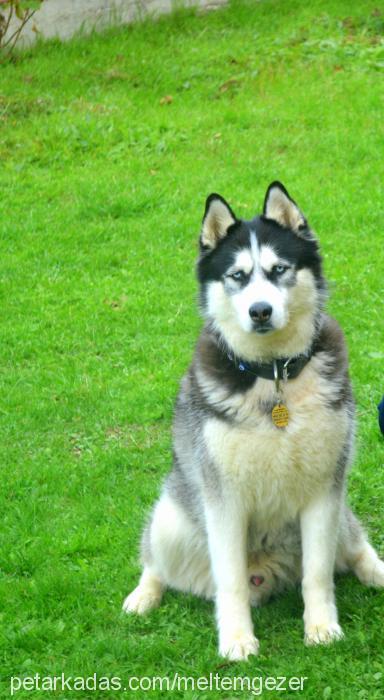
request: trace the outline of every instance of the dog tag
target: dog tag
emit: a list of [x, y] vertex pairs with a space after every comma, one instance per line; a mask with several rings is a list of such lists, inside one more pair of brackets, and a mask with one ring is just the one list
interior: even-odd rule
[[289, 421], [289, 413], [287, 407], [282, 403], [280, 402], [274, 406], [271, 414], [272, 420], [275, 426], [279, 428], [283, 428], [287, 426]]

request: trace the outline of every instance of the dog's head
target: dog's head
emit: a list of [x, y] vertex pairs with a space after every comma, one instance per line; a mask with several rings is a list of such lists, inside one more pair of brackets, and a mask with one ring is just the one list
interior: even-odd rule
[[[204, 314], [238, 355], [252, 359], [257, 356], [296, 354], [305, 350], [302, 346], [310, 342], [303, 335], [313, 335], [313, 323], [320, 307], [325, 288], [318, 245], [305, 217], [281, 183], [275, 182], [269, 186], [265, 197], [263, 214], [249, 221], [239, 220], [229, 205], [220, 195], [212, 194], [207, 199], [200, 240], [200, 257], [198, 263], [198, 275], [201, 287], [201, 303]], [[304, 332], [306, 322], [308, 333]]]

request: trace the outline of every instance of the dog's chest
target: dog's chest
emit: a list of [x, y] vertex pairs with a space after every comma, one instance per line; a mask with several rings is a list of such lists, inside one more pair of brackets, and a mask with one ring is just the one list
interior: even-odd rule
[[316, 491], [333, 476], [339, 454], [344, 443], [348, 425], [348, 418], [344, 411], [337, 411], [329, 407], [331, 388], [309, 367], [300, 376], [299, 380], [288, 384], [284, 390], [284, 400], [289, 412], [288, 426], [277, 428], [272, 422], [271, 411], [276, 399], [272, 382], [265, 380], [257, 383], [255, 389], [238, 399], [236, 416], [232, 422], [212, 418], [206, 424], [204, 433], [207, 449], [224, 483], [239, 493], [252, 511], [256, 507], [259, 512], [265, 512], [265, 518], [287, 520], [296, 517], [297, 513]]

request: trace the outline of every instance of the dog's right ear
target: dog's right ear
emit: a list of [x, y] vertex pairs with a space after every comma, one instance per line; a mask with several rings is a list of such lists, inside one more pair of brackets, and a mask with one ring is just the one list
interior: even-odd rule
[[236, 217], [232, 210], [225, 200], [220, 195], [213, 193], [207, 198], [206, 202], [205, 211], [202, 224], [202, 229], [200, 239], [201, 246], [204, 248], [214, 249], [220, 240], [226, 236], [229, 227], [237, 222]]

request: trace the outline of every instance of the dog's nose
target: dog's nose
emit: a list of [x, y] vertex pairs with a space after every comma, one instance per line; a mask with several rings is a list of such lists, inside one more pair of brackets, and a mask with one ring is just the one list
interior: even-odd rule
[[260, 302], [252, 304], [249, 310], [249, 314], [252, 320], [258, 322], [263, 323], [269, 320], [272, 314], [273, 309], [272, 309], [271, 305], [265, 302]]

